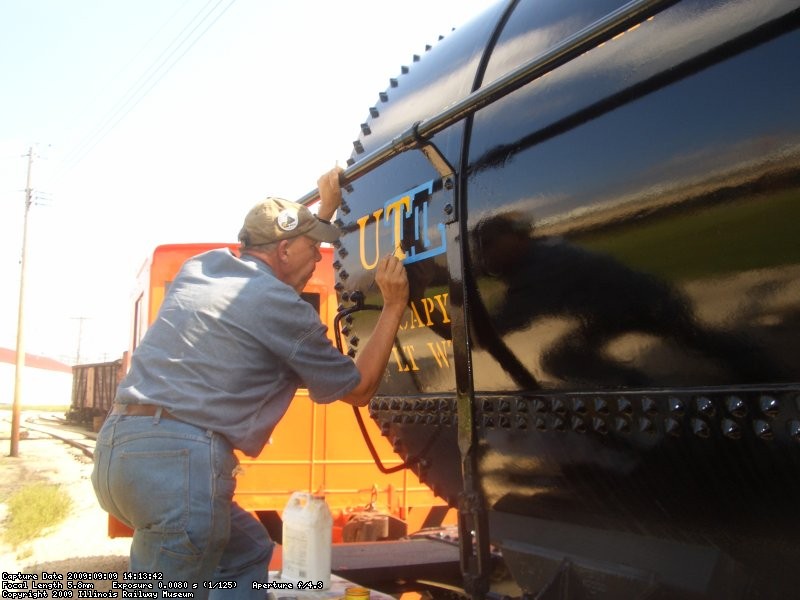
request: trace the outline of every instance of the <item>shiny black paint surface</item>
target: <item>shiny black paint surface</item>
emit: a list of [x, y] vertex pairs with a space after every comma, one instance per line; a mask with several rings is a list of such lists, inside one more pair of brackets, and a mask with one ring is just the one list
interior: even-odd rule
[[[493, 516], [492, 534], [501, 545], [536, 544], [535, 522], [588, 528], [601, 549], [668, 540], [686, 549], [714, 548], [768, 598], [792, 588], [790, 564], [800, 556], [800, 485], [800, 244], [797, 233], [800, 216], [800, 16], [797, 2], [720, 1], [679, 2], [638, 27], [560, 67], [433, 139], [456, 170], [453, 182], [439, 177], [419, 152], [406, 153], [353, 184], [344, 225], [341, 292], [362, 292], [368, 304], [380, 301], [360, 254], [358, 220], [430, 179], [427, 230], [431, 248], [447, 228], [447, 252], [408, 265], [414, 304], [399, 334], [396, 354], [371, 412], [404, 458], [414, 458], [421, 478], [454, 504], [462, 488], [456, 392], [473, 394], [480, 491]], [[415, 79], [403, 80], [359, 142], [384, 141], [425, 115], [410, 108], [443, 81], [435, 100], [442, 106], [468, 93], [475, 78], [485, 83], [621, 4], [616, 2], [522, 2], [517, 4], [489, 56], [485, 74], [479, 73], [480, 54], [505, 6], [495, 8], [466, 34], [457, 32], [418, 63], [427, 69]], [[397, 243], [397, 231], [374, 218], [381, 252]], [[364, 338], [374, 324], [375, 312], [354, 314], [351, 331]], [[409, 253], [421, 233], [400, 222], [402, 249]], [[678, 550], [662, 563], [680, 572], [691, 553]], [[541, 553], [525, 551], [526, 568], [547, 571]], [[589, 560], [580, 545], [550, 554]], [[467, 326], [466, 335], [453, 335], [453, 323]]]

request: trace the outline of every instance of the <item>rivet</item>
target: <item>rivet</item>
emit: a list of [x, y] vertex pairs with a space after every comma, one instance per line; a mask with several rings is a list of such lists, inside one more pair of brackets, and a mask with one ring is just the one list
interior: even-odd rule
[[453, 189], [455, 185], [453, 179], [448, 177], [444, 181], [444, 188], [448, 190], [452, 190]]
[[537, 417], [534, 422], [535, 428], [541, 431], [545, 431], [546, 429], [546, 423], [544, 419], [540, 417]]
[[786, 425], [788, 426], [789, 434], [795, 442], [800, 442], [800, 421], [792, 420]]
[[667, 418], [664, 423], [665, 431], [667, 434], [676, 437], [680, 436], [681, 430], [679, 421], [673, 418]]
[[360, 154], [364, 152], [364, 148], [360, 141], [357, 140], [353, 142], [354, 151], [355, 150], [357, 154]]
[[388, 94], [385, 92], [380, 92], [379, 95], [379, 99], [383, 102], [387, 102], [388, 100]]
[[618, 416], [615, 420], [615, 426], [616, 430], [622, 433], [629, 433], [630, 429], [630, 422], [626, 419]]
[[340, 283], [342, 282], [339, 282], [334, 285], [334, 289], [338, 292], [342, 292], [344, 290], [344, 286]]
[[347, 249], [344, 247], [343, 247], [338, 250], [338, 253], [341, 258], [345, 258], [347, 257], [349, 253]]
[[483, 420], [483, 426], [486, 428], [494, 428], [494, 419], [488, 415], [484, 415]]
[[668, 402], [669, 412], [676, 417], [682, 417], [685, 413], [685, 406], [683, 402], [680, 398], [674, 397], [669, 397]]
[[[339, 207], [343, 214], [349, 214], [351, 210], [350, 211], [349, 205], [345, 202], [347, 201], [342, 200]], [[350, 186], [345, 186], [345, 188], [348, 192], [352, 192], [352, 187]], [[350, 187], [349, 191], [346, 187]]]
[[557, 398], [553, 400], [551, 410], [556, 414], [562, 416], [566, 414], [567, 410], [564, 401], [561, 399]]
[[648, 418], [640, 418], [639, 421], [639, 431], [642, 433], [655, 433], [655, 428], [654, 424], [652, 420]]
[[621, 397], [617, 399], [617, 403], [618, 411], [623, 414], [628, 415], [632, 415], [632, 406], [630, 402], [627, 398]]
[[407, 66], [401, 66], [401, 74], [407, 74], [409, 71], [409, 67]]
[[356, 346], [359, 344], [360, 340], [357, 336], [352, 336], [349, 340], [349, 344], [352, 346]]
[[355, 358], [356, 354], [356, 353], [355, 349], [351, 348], [350, 348], [347, 353], [351, 358]]
[[564, 432], [566, 430], [566, 426], [563, 419], [557, 417], [553, 419], [553, 430], [560, 432]]
[[773, 418], [778, 415], [779, 407], [779, 403], [777, 399], [768, 395], [764, 395], [759, 398], [759, 404], [761, 412], [768, 417]]
[[498, 410], [499, 412], [506, 413], [510, 412], [511, 406], [510, 407], [510, 402], [507, 400], [501, 400], [499, 403]]
[[394, 78], [390, 78], [390, 87], [395, 88], [398, 86], [398, 80]]
[[452, 409], [449, 401], [445, 399], [441, 399], [438, 404], [438, 410], [441, 412], [449, 411]]
[[339, 274], [339, 276], [343, 281], [348, 279], [349, 278], [349, 274], [346, 270], [342, 270]]
[[728, 418], [722, 420], [721, 426], [723, 435], [731, 439], [740, 439], [742, 435], [742, 430], [738, 423]]
[[519, 429], [523, 430], [527, 429], [528, 425], [528, 422], [526, 418], [518, 415], [516, 419], [516, 428]]
[[705, 420], [701, 419], [694, 418], [691, 422], [693, 432], [696, 436], [700, 437], [705, 438], [709, 437], [710, 433], [709, 426]]
[[396, 411], [400, 410], [402, 407], [402, 402], [398, 399], [396, 398], [392, 400], [391, 405], [391, 410]]
[[511, 425], [511, 422], [508, 416], [502, 415], [501, 415], [499, 423], [501, 428], [506, 429], [510, 429]]
[[335, 270], [337, 270], [341, 269], [342, 265], [343, 264], [339, 261], [337, 260], [333, 262], [332, 265]]
[[516, 399], [516, 411], [519, 413], [527, 413], [528, 411], [528, 403], [524, 400], [520, 399]]
[[371, 134], [371, 130], [368, 124], [363, 122], [360, 126], [363, 135], [367, 135]]
[[344, 222], [339, 218], [338, 218], [333, 221], [333, 223], [334, 225], [341, 229], [344, 225]]
[[343, 326], [341, 330], [342, 335], [347, 336], [351, 333], [351, 331], [350, 327], [346, 326]]
[[695, 399], [695, 404], [697, 412], [707, 417], [713, 416], [715, 413], [715, 409], [713, 404], [711, 400], [706, 397], [702, 396]]
[[416, 54], [414, 54], [412, 58], [412, 61], [415, 62], [419, 62], [420, 60], [420, 56]]
[[370, 107], [369, 110], [370, 116], [373, 118], [377, 118], [379, 115], [380, 114], [377, 108], [375, 107]]
[[607, 401], [600, 397], [594, 398], [594, 409], [596, 413], [603, 415], [609, 414], [609, 410]]
[[756, 435], [760, 438], [764, 440], [771, 440], [775, 437], [771, 427], [769, 423], [763, 420], [756, 420], [753, 425]]
[[586, 414], [587, 410], [585, 402], [582, 398], [574, 398], [572, 403], [573, 407], [573, 412], [579, 415], [583, 415]]
[[352, 158], [348, 158], [346, 162], [347, 166], [351, 166], [355, 164], [355, 160]]
[[586, 433], [586, 426], [584, 421], [582, 418], [574, 416], [571, 420], [571, 426], [574, 431], [578, 433]]
[[547, 405], [546, 400], [537, 398], [538, 399], [534, 399], [533, 404], [534, 411], [538, 413], [543, 413], [547, 411]]
[[444, 206], [444, 210], [445, 214], [450, 215], [452, 214], [454, 209], [453, 208], [452, 204], [448, 203]]
[[490, 400], [484, 400], [482, 404], [482, 410], [486, 412], [493, 412], [494, 410], [494, 405], [492, 401]]
[[645, 414], [649, 416], [654, 416], [658, 413], [657, 404], [654, 400], [648, 397], [644, 397], [642, 400], [642, 409]]
[[747, 415], [747, 406], [743, 399], [734, 395], [726, 398], [725, 404], [727, 410], [733, 417], [742, 418]]
[[592, 428], [597, 432], [603, 435], [605, 435], [609, 432], [605, 420], [597, 417], [592, 419]]

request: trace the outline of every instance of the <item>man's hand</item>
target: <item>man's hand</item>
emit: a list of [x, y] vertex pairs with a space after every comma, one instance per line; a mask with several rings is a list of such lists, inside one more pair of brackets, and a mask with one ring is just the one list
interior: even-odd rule
[[340, 174], [344, 171], [341, 167], [336, 166], [318, 179], [317, 184], [320, 197], [320, 206], [318, 212], [319, 217], [326, 220], [330, 220], [333, 216], [341, 203], [342, 197], [339, 181]]
[[403, 311], [408, 303], [409, 293], [409, 284], [406, 270], [404, 265], [399, 259], [392, 255], [387, 255], [382, 258], [377, 266], [375, 279], [383, 297], [384, 303], [384, 308], [390, 308]]

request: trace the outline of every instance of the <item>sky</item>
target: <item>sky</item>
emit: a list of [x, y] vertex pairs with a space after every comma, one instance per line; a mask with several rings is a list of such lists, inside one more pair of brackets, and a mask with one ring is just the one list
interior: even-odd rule
[[[344, 167], [370, 107], [414, 56], [492, 4], [492, 0], [229, 0], [0, 0], [0, 282], [0, 347], [16, 348], [22, 248], [26, 246], [23, 332], [25, 351], [75, 364], [116, 360], [127, 349], [136, 276], [149, 253], [160, 243], [234, 242], [246, 210], [268, 194], [296, 199], [315, 188], [317, 177], [337, 163]], [[22, 244], [29, 168], [33, 202], [28, 213], [27, 242]]]

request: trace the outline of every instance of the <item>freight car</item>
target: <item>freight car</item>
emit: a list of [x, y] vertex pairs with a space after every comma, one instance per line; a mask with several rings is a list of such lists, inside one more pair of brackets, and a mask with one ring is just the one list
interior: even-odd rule
[[113, 361], [98, 363], [76, 365], [72, 367], [73, 381], [70, 407], [66, 416], [67, 420], [96, 430], [109, 410], [114, 399], [118, 385], [124, 373], [124, 357]]
[[383, 383], [369, 413], [397, 452], [437, 494], [458, 509], [462, 572], [465, 591], [478, 599], [490, 590], [490, 547], [498, 548], [522, 595], [540, 598], [796, 598], [800, 537], [800, 68], [799, 0], [514, 0], [498, 3], [405, 66], [368, 113], [343, 176], [345, 201], [336, 220], [343, 233], [333, 259], [341, 305], [336, 334], [356, 354], [377, 318], [373, 271], [380, 255], [395, 251], [405, 260], [413, 294]]

